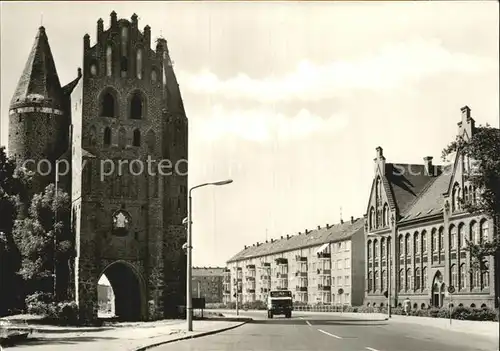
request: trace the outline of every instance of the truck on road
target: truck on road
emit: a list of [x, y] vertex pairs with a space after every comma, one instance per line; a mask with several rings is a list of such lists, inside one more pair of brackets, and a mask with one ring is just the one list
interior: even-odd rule
[[292, 293], [290, 290], [274, 290], [269, 292], [267, 303], [267, 308], [268, 318], [273, 318], [274, 315], [285, 315], [286, 318], [291, 318], [293, 308]]

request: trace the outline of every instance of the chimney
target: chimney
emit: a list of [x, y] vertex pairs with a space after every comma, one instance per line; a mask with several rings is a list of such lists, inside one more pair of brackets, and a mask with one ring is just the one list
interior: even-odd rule
[[261, 243], [257, 242], [256, 244], [257, 248], [260, 244]]
[[290, 237], [291, 236], [287, 234], [287, 241]]
[[281, 239], [283, 239], [283, 236], [281, 236]]
[[330, 227], [330, 226], [327, 222], [326, 227], [328, 230]]
[[273, 241], [275, 240], [271, 238], [271, 243], [275, 242]]
[[309, 233], [308, 229], [305, 229], [305, 234], [308, 234]]
[[340, 219], [340, 224], [343, 224], [344, 223], [343, 219]]
[[268, 240], [266, 240], [266, 243], [268, 243]]
[[298, 234], [299, 235], [303, 234], [299, 231]]
[[382, 147], [378, 146], [376, 149], [376, 158], [374, 158], [374, 171], [376, 175], [377, 173], [377, 169], [380, 169], [381, 175], [384, 176], [385, 174], [385, 158], [383, 154], [383, 151]]
[[431, 156], [426, 156], [425, 158], [424, 156], [425, 174], [428, 175], [433, 175], [434, 171], [434, 169], [432, 163], [433, 157]]
[[247, 249], [247, 245], [244, 245], [244, 249], [246, 250]]
[[321, 227], [319, 224], [317, 227], [318, 230], [322, 228]]
[[354, 222], [354, 218], [355, 217], [351, 216], [351, 224], [355, 223]]

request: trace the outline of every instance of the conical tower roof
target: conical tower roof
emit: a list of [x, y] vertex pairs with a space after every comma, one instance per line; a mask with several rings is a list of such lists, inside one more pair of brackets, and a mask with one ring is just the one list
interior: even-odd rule
[[19, 80], [18, 84], [11, 102], [11, 108], [27, 104], [25, 103], [45, 104], [49, 103], [53, 107], [60, 107], [61, 103], [61, 87], [60, 83], [46, 33], [44, 27], [40, 27], [27, 61], [23, 72]]

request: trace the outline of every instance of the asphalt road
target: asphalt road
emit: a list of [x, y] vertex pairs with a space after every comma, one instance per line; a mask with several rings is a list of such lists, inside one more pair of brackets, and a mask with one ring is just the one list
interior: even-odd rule
[[[405, 323], [397, 324], [379, 320], [364, 320], [328, 315], [300, 313], [295, 313], [290, 320], [278, 315], [269, 321], [266, 317], [265, 312], [245, 312], [245, 316], [251, 316], [254, 321], [229, 331], [209, 336], [167, 344], [153, 349], [155, 351], [297, 351], [439, 351], [498, 351], [498, 341], [493, 338], [484, 337], [436, 328], [419, 326]], [[196, 321], [194, 326], [196, 330]]]

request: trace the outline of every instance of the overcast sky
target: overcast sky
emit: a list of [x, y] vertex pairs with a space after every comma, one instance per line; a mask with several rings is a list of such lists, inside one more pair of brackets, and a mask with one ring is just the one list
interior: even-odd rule
[[222, 187], [197, 189], [194, 193], [193, 218], [194, 265], [221, 265], [245, 245], [268, 239], [339, 221], [341, 206], [343, 219], [364, 215], [373, 175], [373, 160], [376, 146], [382, 146], [388, 162], [422, 163], [423, 156], [432, 155], [439, 163], [442, 148], [455, 136], [462, 106], [469, 105], [477, 123], [499, 126], [498, 2], [478, 2], [298, 3], [134, 2], [40, 3], [1, 2], [1, 144], [7, 145], [8, 106], [41, 22], [45, 26], [62, 85], [74, 79], [82, 61], [83, 35], [88, 32], [94, 45], [97, 21], [101, 16], [107, 29], [111, 10], [128, 20], [135, 11], [139, 17], [139, 27], [151, 26], [153, 39], [161, 34], [168, 40], [190, 124], [189, 138], [190, 186], [203, 182], [232, 178], [235, 183]]

